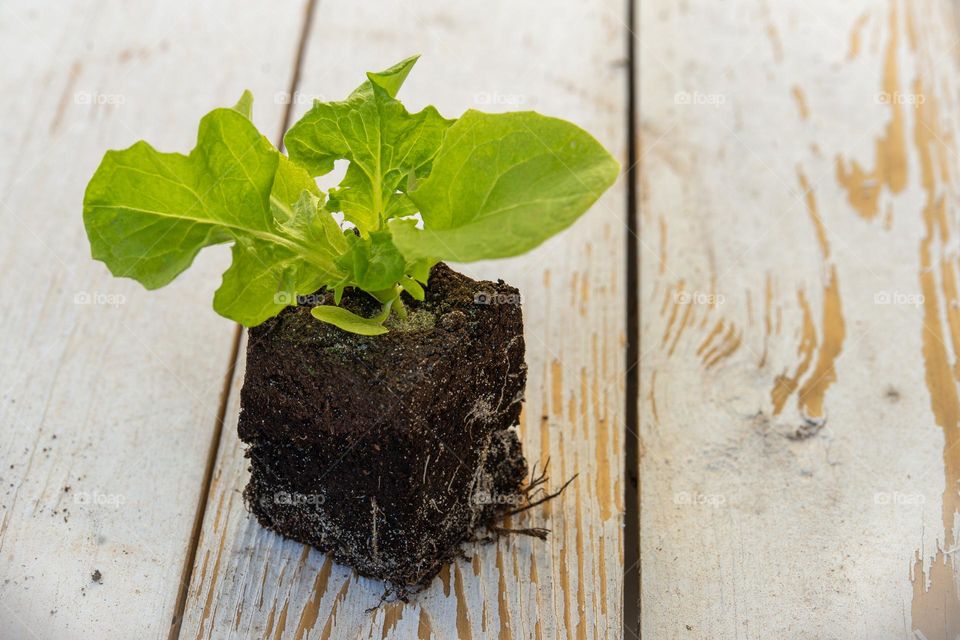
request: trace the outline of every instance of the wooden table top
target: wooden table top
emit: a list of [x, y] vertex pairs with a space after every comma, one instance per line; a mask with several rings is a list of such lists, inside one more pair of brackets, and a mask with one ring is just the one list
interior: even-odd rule
[[[960, 155], [960, 25], [955, 4], [946, 0], [826, 2], [530, 1], [373, 3], [321, 0], [170, 2], [15, 0], [0, 6], [0, 217], [0, 638], [649, 638], [653, 639], [960, 638], [960, 583], [956, 550], [960, 504]], [[145, 139], [164, 151], [188, 151], [200, 116], [253, 90], [255, 123], [274, 140], [318, 98], [345, 97], [367, 70], [382, 68], [415, 52], [423, 55], [400, 96], [413, 109], [432, 103], [451, 118], [470, 108], [498, 111], [530, 109], [571, 120], [593, 133], [622, 163], [620, 180], [574, 227], [521, 258], [462, 266], [470, 276], [505, 279], [523, 292], [529, 379], [520, 435], [529, 461], [550, 462], [554, 480], [580, 475], [561, 498], [511, 523], [552, 529], [547, 542], [521, 537], [473, 547], [412, 600], [376, 606], [384, 588], [319, 553], [260, 528], [240, 496], [249, 472], [235, 432], [246, 336], [209, 306], [230, 252], [224, 247], [202, 252], [192, 270], [154, 293], [92, 261], [80, 214], [83, 189], [105, 150]]]

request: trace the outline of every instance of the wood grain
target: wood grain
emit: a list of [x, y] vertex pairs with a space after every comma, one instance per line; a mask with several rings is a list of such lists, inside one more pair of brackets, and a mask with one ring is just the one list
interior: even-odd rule
[[645, 638], [956, 638], [960, 632], [956, 550], [960, 448], [958, 272], [958, 21], [952, 2], [697, 2], [691, 7], [657, 0], [640, 3], [641, 255], [641, 505], [642, 631]]
[[[244, 509], [240, 493], [249, 475], [234, 431], [241, 370], [234, 381], [230, 417], [219, 454], [184, 619], [183, 637], [312, 638], [609, 638], [622, 636], [622, 541], [625, 272], [625, 185], [621, 181], [580, 223], [525, 257], [491, 264], [473, 264], [465, 270], [472, 275], [506, 279], [522, 290], [530, 372], [521, 435], [529, 461], [550, 460], [554, 485], [577, 472], [580, 476], [563, 498], [537, 512], [517, 518], [516, 524], [546, 526], [554, 530], [547, 543], [523, 538], [468, 549], [473, 561], [456, 563], [408, 604], [393, 603], [368, 612], [379, 600], [383, 586], [357, 577], [321, 554], [262, 530]], [[382, 68], [416, 51], [424, 54], [400, 95], [411, 110], [434, 102], [444, 114], [455, 115], [470, 107], [492, 110], [529, 108], [570, 119], [591, 131], [623, 161], [627, 146], [625, 6], [599, 2], [516, 3], [496, 2], [452, 6], [441, 2], [364, 4], [340, 2], [320, 2], [303, 69], [302, 95], [338, 99], [354, 88], [365, 70]]]
[[[240, 2], [7, 2], [0, 7], [0, 146], [0, 215], [4, 224], [0, 239], [0, 483], [0, 636], [7, 638], [167, 638], [192, 533], [234, 333], [232, 324], [211, 312], [210, 303], [228, 254], [222, 251], [203, 254], [187, 275], [163, 291], [148, 293], [133, 281], [113, 279], [104, 266], [91, 260], [81, 218], [82, 191], [106, 148], [119, 148], [145, 137], [164, 150], [189, 150], [200, 117], [213, 107], [232, 104], [247, 86], [260, 96], [256, 118], [271, 134], [279, 129], [284, 106], [272, 97], [288, 88], [302, 11], [300, 1], [270, 6], [245, 0]], [[99, 585], [90, 578], [95, 570], [102, 575]]]

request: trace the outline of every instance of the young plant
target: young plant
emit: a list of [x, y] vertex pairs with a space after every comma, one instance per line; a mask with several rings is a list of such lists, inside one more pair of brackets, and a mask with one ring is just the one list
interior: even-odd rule
[[[217, 312], [248, 327], [258, 325], [302, 297], [324, 288], [333, 292], [334, 305], [314, 306], [312, 316], [348, 331], [368, 335], [384, 334], [389, 314], [405, 315], [401, 291], [421, 301], [431, 268], [441, 260], [464, 262], [513, 256], [529, 250], [576, 221], [616, 179], [619, 165], [591, 135], [571, 123], [532, 112], [489, 114], [469, 110], [456, 120], [446, 119], [432, 106], [410, 114], [395, 97], [416, 60], [416, 55], [378, 73], [372, 73], [344, 102], [317, 102], [283, 137], [288, 156], [282, 153], [251, 123], [252, 95], [246, 91], [234, 107], [214, 109], [201, 120], [196, 145], [188, 155], [159, 152], [143, 140], [121, 151], [108, 151], [88, 185], [84, 199], [84, 222], [94, 258], [103, 261], [115, 276], [132, 277], [151, 290], [165, 285], [188, 267], [202, 247], [232, 242], [232, 261], [212, 302]], [[373, 317], [361, 317], [338, 305], [346, 287], [361, 289], [380, 301], [381, 311]], [[331, 171], [337, 159], [349, 161], [342, 182], [325, 194], [314, 179]]]

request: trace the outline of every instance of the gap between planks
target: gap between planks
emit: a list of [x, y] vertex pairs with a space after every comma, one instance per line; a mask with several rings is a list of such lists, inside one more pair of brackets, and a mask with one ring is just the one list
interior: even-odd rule
[[[210, 444], [187, 552], [179, 581], [176, 604], [168, 638], [172, 640], [179, 640], [187, 596], [190, 585], [216, 462], [221, 441], [232, 384], [235, 375], [243, 333], [243, 326], [236, 324], [232, 345], [224, 380], [214, 429]], [[310, 34], [317, 0], [307, 0], [303, 21], [289, 86], [288, 95], [294, 96], [300, 80], [303, 60]], [[287, 104], [276, 140], [277, 149], [283, 150], [283, 136], [289, 125], [295, 100], [290, 99]]]
[[640, 639], [640, 589], [641, 581], [640, 549], [639, 424], [640, 352], [639, 249], [638, 174], [637, 131], [638, 124], [637, 49], [636, 44], [637, 20], [637, 0], [626, 0], [626, 19], [627, 57], [628, 63], [626, 125], [627, 134], [626, 211], [627, 232], [626, 237], [626, 331], [627, 335], [625, 360], [626, 372], [624, 400], [626, 404], [624, 416], [624, 517], [623, 634], [624, 640]]

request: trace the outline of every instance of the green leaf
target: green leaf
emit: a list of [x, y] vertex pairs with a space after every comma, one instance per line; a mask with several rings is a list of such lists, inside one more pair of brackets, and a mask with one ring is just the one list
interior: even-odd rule
[[[232, 261], [213, 300], [216, 311], [250, 327], [297, 303], [297, 296], [323, 289], [332, 292], [335, 305], [313, 308], [313, 316], [349, 331], [371, 335], [387, 332], [382, 325], [391, 312], [405, 316], [401, 292], [423, 301], [430, 270], [439, 260], [466, 261], [512, 256], [530, 249], [572, 224], [617, 179], [618, 163], [588, 134], [570, 123], [529, 112], [490, 115], [469, 111], [458, 121], [444, 119], [433, 106], [412, 114], [395, 98], [417, 60], [415, 55], [383, 71], [366, 73], [366, 80], [343, 102], [317, 102], [284, 136], [290, 156], [282, 155], [252, 124], [253, 95], [246, 90], [233, 107], [213, 110], [201, 120], [196, 146], [189, 154], [161, 153], [142, 140], [124, 151], [108, 151], [86, 189], [83, 215], [93, 257], [104, 262], [114, 275], [134, 278], [150, 289], [165, 285], [186, 269], [205, 246], [232, 243]], [[347, 288], [363, 290], [384, 305], [378, 317], [366, 319], [338, 307]], [[314, 178], [332, 170], [337, 159], [350, 162], [340, 185], [324, 195]], [[342, 229], [339, 213], [357, 229]]]
[[[367, 72], [368, 81], [375, 83], [388, 93], [391, 98], [396, 96], [409, 73], [420, 56], [417, 54], [406, 59], [381, 72]], [[356, 90], [358, 92], [365, 91], [367, 87], [366, 82]]]
[[367, 319], [353, 313], [341, 307], [326, 305], [316, 306], [311, 309], [311, 315], [318, 320], [332, 324], [345, 331], [368, 336], [380, 335], [389, 332], [382, 324], [389, 312], [389, 303], [385, 308], [386, 313], [381, 312], [376, 318]]
[[304, 264], [299, 256], [282, 246], [252, 238], [239, 236], [232, 247], [233, 261], [231, 267], [224, 273], [221, 285], [215, 293], [213, 306], [217, 312], [246, 326], [255, 326], [274, 316], [287, 306], [296, 305], [298, 295], [305, 295], [318, 290], [330, 279], [327, 275]]
[[[215, 109], [201, 120], [196, 147], [187, 155], [159, 152], [142, 140], [124, 151], [108, 151], [88, 185], [84, 199], [84, 222], [94, 258], [103, 261], [114, 275], [134, 278], [150, 289], [162, 287], [187, 268], [203, 247], [233, 241], [233, 260], [213, 301], [216, 311], [250, 327], [277, 313], [299, 293], [311, 293], [323, 283], [340, 281], [345, 275], [335, 262], [338, 252], [321, 234], [307, 233], [315, 226], [302, 218], [310, 212], [290, 210], [277, 219], [274, 213], [292, 189], [278, 187], [280, 195], [270, 199], [281, 156], [239, 109]], [[244, 96], [238, 104], [250, 103]]]
[[431, 174], [407, 195], [420, 209], [424, 230], [417, 230], [411, 220], [392, 220], [390, 226], [395, 244], [408, 259], [431, 258], [463, 262], [512, 256], [528, 251], [567, 227], [583, 214], [616, 179], [619, 171], [619, 164], [591, 135], [571, 123], [532, 112], [486, 114], [470, 110], [450, 127], [432, 166]]
[[421, 284], [426, 284], [433, 266], [439, 261], [435, 259], [417, 259], [407, 265], [407, 274], [409, 275]]
[[[285, 306], [296, 305], [298, 296], [312, 293], [333, 282], [334, 272], [304, 264], [300, 255], [280, 245], [238, 237], [233, 247], [233, 265], [224, 273], [223, 282], [215, 294], [214, 307], [218, 312], [247, 326], [254, 326], [280, 312]], [[310, 244], [316, 251], [322, 251], [333, 264], [348, 247], [342, 232], [330, 213], [321, 207], [321, 199], [312, 192], [318, 191], [313, 180], [308, 178], [314, 189], [304, 188], [300, 193], [300, 197], [289, 210], [289, 217], [277, 221], [279, 230], [288, 236]], [[276, 197], [277, 185], [275, 180], [271, 203]], [[280, 167], [285, 163], [281, 155]]]
[[347, 272], [347, 278], [351, 285], [372, 293], [393, 287], [405, 274], [405, 260], [392, 241], [389, 231], [373, 231], [366, 239], [352, 234], [345, 236], [349, 247], [346, 253], [338, 259], [338, 265]]
[[291, 159], [307, 168], [315, 177], [332, 171], [335, 160], [345, 159], [351, 162], [338, 188], [331, 191], [331, 206], [343, 211], [345, 218], [357, 226], [363, 235], [380, 228], [388, 216], [409, 214], [412, 208], [402, 194], [409, 179], [425, 175], [451, 121], [444, 119], [433, 106], [411, 115], [394, 97], [416, 60], [414, 56], [382, 72], [368, 74], [368, 80], [345, 101], [324, 103], [318, 101], [287, 133], [284, 140]]
[[390, 202], [385, 213], [386, 219], [397, 217], [404, 217], [416, 214], [418, 210], [416, 206], [405, 193], [398, 193]]
[[418, 281], [408, 276], [403, 276], [400, 283], [404, 290], [412, 297], [416, 300], [421, 301], [425, 300], [425, 291]]
[[335, 262], [339, 261], [344, 253], [348, 251], [349, 245], [343, 231], [330, 213], [322, 204], [323, 199], [304, 189], [291, 209], [289, 218], [278, 220], [280, 230], [309, 244], [318, 250], [323, 251]]
[[233, 109], [248, 119], [252, 121], [252, 115], [253, 95], [249, 90], [245, 90], [239, 100], [233, 107]]
[[290, 219], [294, 216], [293, 205], [300, 199], [302, 192], [306, 191], [319, 198], [321, 193], [314, 180], [305, 169], [295, 164], [284, 155], [278, 153], [278, 164], [270, 196], [271, 208], [276, 220], [282, 222]]

